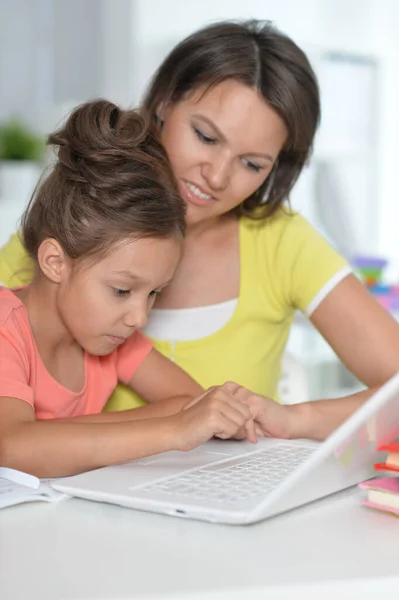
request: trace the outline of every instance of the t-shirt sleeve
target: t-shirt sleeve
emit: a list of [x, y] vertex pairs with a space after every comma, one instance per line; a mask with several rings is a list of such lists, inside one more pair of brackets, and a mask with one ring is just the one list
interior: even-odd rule
[[23, 348], [23, 342], [21, 341], [3, 325], [0, 328], [0, 397], [7, 397], [20, 399], [26, 401], [33, 407], [34, 405], [34, 395], [32, 387], [30, 387], [29, 382], [30, 377], [29, 372], [29, 364]]
[[285, 217], [275, 257], [275, 277], [281, 282], [280, 291], [285, 304], [302, 311], [309, 316], [333, 288], [345, 277], [352, 272], [347, 262], [308, 221], [298, 214], [294, 213]]
[[153, 345], [150, 339], [143, 335], [140, 331], [136, 331], [122, 346], [118, 348], [117, 353], [116, 365], [118, 380], [126, 384], [130, 381], [135, 371], [148, 355], [151, 350]]

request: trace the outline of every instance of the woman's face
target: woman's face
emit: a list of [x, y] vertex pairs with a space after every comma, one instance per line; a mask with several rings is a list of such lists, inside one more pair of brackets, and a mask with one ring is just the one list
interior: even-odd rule
[[177, 180], [180, 192], [187, 205], [187, 221], [189, 226], [222, 215], [240, 204], [260, 187], [267, 177], [287, 137], [287, 131], [284, 121], [264, 100], [255, 90], [234, 80], [227, 80], [206, 91], [199, 89], [174, 105], [159, 110], [159, 116], [163, 122], [161, 138], [170, 160]]

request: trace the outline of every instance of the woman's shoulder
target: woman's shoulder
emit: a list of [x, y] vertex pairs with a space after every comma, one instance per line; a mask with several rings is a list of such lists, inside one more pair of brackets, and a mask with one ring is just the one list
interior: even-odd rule
[[267, 240], [268, 244], [279, 243], [288, 236], [292, 241], [295, 236], [302, 237], [315, 231], [312, 225], [299, 213], [285, 206], [277, 210], [272, 216], [262, 219], [254, 219], [244, 216], [240, 218], [240, 225], [244, 233], [251, 237]]
[[18, 234], [14, 234], [3, 247], [0, 248], [0, 281], [3, 285], [16, 287], [20, 285], [25, 285], [30, 282], [33, 274], [33, 263], [26, 251]]

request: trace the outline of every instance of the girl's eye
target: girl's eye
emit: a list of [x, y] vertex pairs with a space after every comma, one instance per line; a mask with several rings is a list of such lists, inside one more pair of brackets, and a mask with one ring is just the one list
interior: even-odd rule
[[160, 295], [161, 293], [161, 291], [159, 290], [154, 290], [150, 292], [149, 296], [151, 297], [155, 297]]
[[244, 162], [249, 169], [254, 171], [256, 172], [260, 172], [262, 168], [262, 166], [258, 164], [253, 162], [246, 159], [244, 159]]
[[125, 297], [129, 295], [130, 295], [130, 290], [126, 290], [117, 288], [111, 288], [113, 289], [113, 293], [118, 297]]
[[212, 144], [216, 143], [217, 140], [214, 138], [208, 136], [201, 132], [198, 128], [194, 127], [194, 130], [197, 136], [203, 143], [208, 144]]

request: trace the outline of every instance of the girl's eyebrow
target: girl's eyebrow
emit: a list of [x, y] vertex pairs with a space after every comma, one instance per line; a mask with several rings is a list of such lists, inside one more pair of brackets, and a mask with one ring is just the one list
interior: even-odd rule
[[118, 275], [123, 276], [127, 278], [136, 280], [143, 281], [143, 278], [129, 271], [125, 270], [119, 270], [121, 271], [114, 270], [116, 271], [112, 271], [113, 276], [114, 275]]
[[[140, 283], [144, 283], [146, 284], [150, 283], [147, 279], [126, 270], [121, 270], [119, 271], [112, 271], [112, 275], [115, 275], [124, 277], [133, 281], [136, 281]], [[170, 278], [168, 281], [162, 283], [159, 287], [163, 287], [169, 284], [171, 280]]]
[[[225, 142], [228, 141], [226, 137], [216, 125], [213, 121], [204, 115], [195, 113], [197, 114], [193, 114], [193, 117], [197, 119], [202, 121], [212, 128], [220, 139]], [[245, 154], [248, 156], [255, 156], [263, 158], [269, 162], [273, 163], [275, 159], [269, 154], [265, 153], [250, 152]]]

